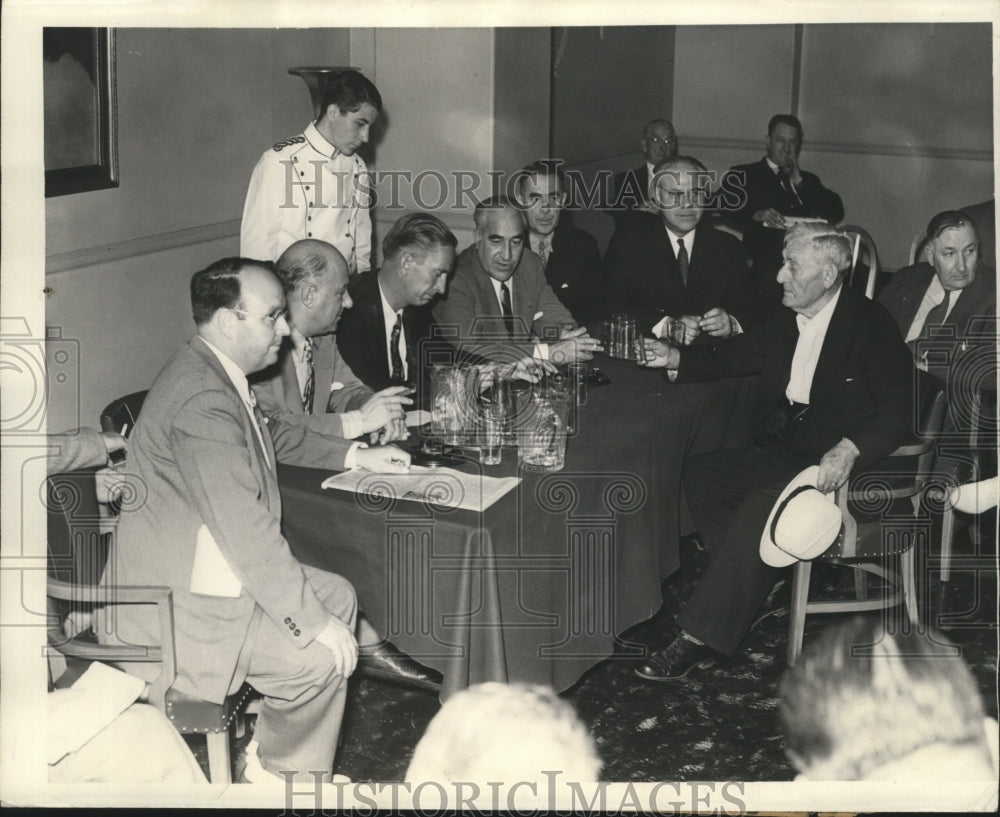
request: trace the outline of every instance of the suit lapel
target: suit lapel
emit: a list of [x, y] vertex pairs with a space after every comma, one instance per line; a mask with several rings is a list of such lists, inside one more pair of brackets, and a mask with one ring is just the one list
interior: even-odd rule
[[825, 384], [836, 374], [830, 371], [831, 361], [844, 359], [842, 351], [850, 344], [854, 319], [854, 311], [850, 302], [851, 293], [844, 282], [838, 295], [838, 302], [834, 309], [820, 352], [813, 378], [813, 385], [810, 391], [810, 402], [814, 400], [816, 383]]
[[[266, 423], [258, 423], [261, 433], [259, 439], [254, 427], [255, 423], [243, 399], [217, 357], [197, 336], [192, 342], [191, 346], [204, 360], [230, 394], [240, 409], [237, 413], [243, 430], [247, 447], [251, 452], [261, 478], [262, 491], [268, 507], [272, 508], [272, 496], [279, 504], [276, 479], [273, 469], [276, 463], [275, 453], [268, 428]], [[261, 448], [261, 438], [265, 442]], [[263, 455], [266, 450], [267, 456], [266, 460]]]
[[289, 337], [283, 343], [281, 354], [281, 378], [286, 404], [293, 414], [303, 414], [301, 393], [294, 364], [294, 347]]
[[375, 350], [381, 375], [388, 380], [391, 374], [388, 355], [381, 295], [378, 285], [377, 274], [369, 273], [370, 278], [364, 314], [369, 340], [369, 348]]

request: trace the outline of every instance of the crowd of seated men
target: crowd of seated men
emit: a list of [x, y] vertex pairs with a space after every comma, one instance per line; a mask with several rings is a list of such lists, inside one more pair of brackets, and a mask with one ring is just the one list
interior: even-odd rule
[[[826, 494], [880, 461], [912, 435], [914, 369], [939, 365], [924, 344], [952, 325], [962, 354], [983, 341], [969, 327], [995, 312], [995, 285], [976, 222], [964, 211], [941, 212], [929, 222], [921, 261], [897, 274], [877, 303], [845, 285], [852, 266], [853, 242], [834, 225], [845, 213], [839, 196], [798, 165], [803, 127], [793, 116], [777, 115], [769, 124], [763, 160], [731, 170], [740, 205], [706, 219], [703, 164], [679, 153], [672, 125], [661, 119], [648, 123], [642, 142], [646, 164], [617, 179], [616, 230], [603, 260], [593, 237], [569, 222], [564, 177], [555, 162], [534, 161], [520, 174], [511, 196], [486, 197], [472, 215], [474, 242], [459, 253], [456, 235], [433, 213], [412, 213], [398, 219], [382, 240], [381, 265], [373, 267], [361, 148], [382, 108], [381, 94], [363, 75], [347, 70], [331, 81], [316, 121], [264, 152], [252, 175], [244, 210], [240, 257], [217, 260], [192, 275], [189, 292], [196, 331], [153, 381], [129, 441], [127, 477], [143, 482], [148, 501], [123, 517], [109, 556], [109, 574], [119, 583], [172, 588], [179, 691], [219, 704], [246, 681], [263, 696], [247, 768], [248, 781], [295, 769], [310, 784], [317, 769], [330, 779], [345, 702], [346, 680], [356, 668], [426, 689], [440, 690], [440, 676], [395, 649], [364, 619], [364, 602], [345, 578], [298, 563], [282, 533], [276, 463], [406, 473], [411, 456], [396, 444], [407, 437], [407, 413], [428, 403], [419, 350], [427, 342], [449, 343], [461, 359], [530, 379], [558, 365], [589, 360], [603, 348], [587, 327], [615, 310], [635, 316], [644, 336], [641, 364], [670, 383], [758, 375], [752, 447], [701, 454], [685, 463], [684, 490], [710, 562], [678, 617], [679, 632], [667, 648], [646, 655], [635, 672], [649, 682], [673, 682], [734, 653], [780, 572], [760, 559], [757, 544], [771, 508], [788, 481], [807, 467], [818, 466], [817, 488]], [[157, 631], [151, 612], [137, 608], [118, 610], [115, 626], [97, 628], [106, 643], [147, 642]], [[670, 342], [664, 327], [668, 316], [687, 326], [684, 343]], [[714, 226], [720, 218], [738, 225], [742, 241]], [[159, 670], [137, 663], [128, 671], [148, 680]], [[285, 182], [291, 167], [295, 206], [287, 207]], [[437, 326], [458, 329], [444, 341]]]

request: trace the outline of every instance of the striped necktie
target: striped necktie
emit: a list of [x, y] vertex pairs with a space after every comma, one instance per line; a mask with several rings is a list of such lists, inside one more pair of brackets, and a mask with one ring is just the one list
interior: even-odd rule
[[313, 356], [313, 344], [311, 339], [306, 339], [304, 350], [304, 360], [307, 372], [306, 380], [302, 396], [302, 405], [304, 414], [312, 414], [314, 402], [315, 384], [314, 359]]

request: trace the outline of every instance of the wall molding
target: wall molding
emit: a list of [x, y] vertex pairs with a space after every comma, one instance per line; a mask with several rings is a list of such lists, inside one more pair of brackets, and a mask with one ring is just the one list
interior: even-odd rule
[[[940, 147], [934, 146], [916, 146], [807, 140], [803, 148], [808, 152], [817, 152], [897, 156], [908, 157], [993, 162], [993, 150], [986, 150]], [[753, 150], [764, 152], [763, 139], [744, 139], [686, 136], [680, 136], [679, 140], [683, 151], [689, 145], [716, 149]]]
[[241, 219], [235, 219], [227, 221], [177, 230], [50, 255], [46, 256], [46, 275], [54, 274], [143, 255], [233, 237], [239, 235]]

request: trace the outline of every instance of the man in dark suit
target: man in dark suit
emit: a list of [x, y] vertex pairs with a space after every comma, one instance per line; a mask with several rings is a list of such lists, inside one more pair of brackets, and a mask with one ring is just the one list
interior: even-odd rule
[[710, 345], [680, 350], [661, 341], [648, 341], [647, 365], [666, 368], [669, 379], [684, 382], [760, 372], [754, 427], [755, 447], [702, 454], [684, 464], [684, 489], [692, 516], [711, 559], [677, 621], [682, 632], [668, 647], [649, 656], [636, 673], [649, 681], [665, 681], [683, 677], [695, 668], [711, 666], [720, 654], [732, 655], [780, 573], [760, 560], [759, 544], [766, 519], [782, 489], [804, 468], [818, 464], [817, 488], [826, 494], [842, 485], [851, 474], [878, 463], [911, 435], [913, 365], [905, 345], [888, 311], [842, 284], [852, 257], [851, 239], [827, 224], [796, 224], [785, 234], [784, 265], [779, 274], [785, 308], [756, 331]]
[[657, 164], [654, 198], [660, 218], [637, 221], [615, 232], [605, 257], [609, 310], [625, 312], [635, 319], [640, 332], [666, 337], [664, 317], [677, 318], [684, 322], [690, 341], [703, 331], [714, 338], [724, 338], [749, 328], [754, 324], [745, 258], [737, 238], [700, 223], [702, 219], [707, 172], [703, 165], [692, 157], [678, 156]]
[[933, 326], [943, 327], [943, 331], [935, 330], [933, 334], [951, 339], [956, 352], [963, 353], [972, 345], [990, 341], [982, 336], [983, 322], [994, 318], [996, 309], [996, 275], [994, 270], [980, 258], [981, 241], [976, 223], [964, 211], [945, 211], [934, 216], [928, 225], [924, 245], [924, 260], [896, 272], [878, 299], [889, 310], [914, 353], [917, 365], [926, 370], [934, 361], [927, 361], [929, 328]]
[[588, 336], [585, 328], [579, 326], [549, 286], [542, 271], [539, 257], [525, 248], [526, 222], [519, 206], [504, 197], [493, 197], [479, 204], [475, 211], [475, 243], [460, 254], [454, 275], [447, 292], [434, 306], [434, 316], [443, 329], [453, 333], [454, 343], [460, 354], [474, 355], [505, 364], [515, 364], [527, 358], [562, 363], [590, 360], [594, 351], [601, 350], [599, 341]]
[[572, 224], [563, 210], [566, 199], [566, 184], [557, 162], [548, 160], [535, 162], [519, 172], [516, 185], [516, 199], [523, 209], [527, 221], [529, 248], [540, 258], [548, 285], [580, 325], [590, 325], [606, 316], [602, 263], [597, 243], [593, 236]]
[[672, 123], [664, 119], [653, 119], [644, 126], [641, 147], [645, 161], [643, 165], [615, 175], [612, 194], [611, 207], [607, 212], [613, 216], [617, 229], [637, 219], [642, 220], [648, 215], [655, 215], [655, 210], [652, 206], [650, 191], [653, 179], [655, 166], [661, 162], [677, 155], [678, 145], [675, 131]]
[[[350, 440], [371, 434], [373, 442], [385, 443], [407, 437], [403, 408], [412, 402], [405, 386], [388, 387], [376, 394], [353, 373], [338, 351], [334, 337], [342, 313], [352, 305], [348, 290], [348, 265], [339, 251], [325, 241], [307, 239], [296, 242], [283, 252], [277, 263], [277, 273], [286, 294], [290, 335], [283, 341], [277, 362], [251, 378], [251, 384], [275, 446], [282, 451], [281, 462], [312, 468], [329, 467], [332, 452], [356, 451], [361, 443]], [[362, 611], [358, 611], [359, 673], [438, 692], [441, 678], [407, 656], [379, 635]]]
[[800, 169], [799, 156], [803, 139], [803, 127], [796, 116], [778, 113], [769, 120], [766, 142], [766, 156], [758, 162], [733, 167], [722, 186], [735, 190], [742, 190], [745, 194], [739, 207], [730, 212], [727, 220], [743, 233], [746, 252], [751, 261], [754, 285], [762, 306], [769, 308], [780, 304], [781, 292], [773, 279], [780, 267], [783, 236], [782, 232], [790, 223], [785, 217], [806, 218], [821, 218], [835, 225], [844, 218], [844, 208], [839, 195], [823, 186], [818, 176]]
[[430, 398], [429, 377], [431, 352], [444, 343], [435, 339], [435, 324], [430, 303], [445, 291], [455, 259], [456, 238], [443, 222], [431, 214], [415, 213], [399, 218], [383, 240], [383, 262], [380, 269], [356, 277], [348, 288], [353, 307], [345, 312], [337, 332], [337, 342], [340, 354], [357, 376], [372, 389], [380, 390], [402, 384], [414, 389], [414, 405], [426, 408]]
[[[353, 587], [342, 577], [298, 563], [281, 533], [281, 501], [274, 470], [279, 456], [247, 383], [247, 375], [273, 364], [288, 332], [285, 295], [270, 263], [230, 257], [193, 275], [190, 294], [198, 335], [176, 353], [153, 383], [129, 441], [127, 478], [143, 488], [145, 500], [123, 515], [102, 582], [171, 588], [177, 662], [175, 688], [180, 692], [220, 704], [246, 680], [265, 697], [249, 752], [274, 777], [290, 769], [312, 782], [314, 769], [330, 778], [345, 699], [346, 679], [354, 670], [358, 651], [354, 635], [356, 604]], [[136, 605], [118, 606], [114, 623], [105, 620], [98, 628], [103, 642], [154, 643], [159, 630], [155, 611]], [[388, 453], [407, 472], [410, 455], [394, 447], [352, 451], [353, 461], [331, 459], [330, 467], [363, 466]], [[162, 670], [159, 666], [135, 663], [128, 670], [150, 681]]]

